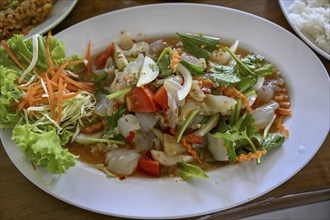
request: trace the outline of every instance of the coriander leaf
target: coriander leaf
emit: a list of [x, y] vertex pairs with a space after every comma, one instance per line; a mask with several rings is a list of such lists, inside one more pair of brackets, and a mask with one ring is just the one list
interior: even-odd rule
[[211, 80], [215, 83], [219, 84], [219, 86], [228, 86], [231, 84], [240, 82], [241, 78], [240, 80], [238, 69], [234, 66], [228, 66], [213, 64], [211, 64], [211, 67], [209, 71], [211, 72], [210, 75], [209, 74]]
[[255, 70], [256, 71], [254, 72], [260, 76], [265, 76], [271, 74], [272, 72], [273, 74], [274, 68], [273, 64], [267, 64], [263, 66]]
[[238, 83], [236, 88], [242, 93], [246, 93], [247, 92], [256, 84], [257, 80], [257, 78], [252, 75], [248, 75], [248, 76], [242, 78], [240, 82]]
[[268, 133], [267, 137], [263, 140], [262, 147], [262, 149], [264, 149], [268, 151], [272, 150], [280, 146], [284, 143], [285, 139], [285, 138], [282, 134], [276, 133]]
[[207, 61], [212, 53], [216, 48], [218, 45], [220, 39], [215, 37], [206, 36], [199, 34], [199, 35], [188, 33], [177, 33], [186, 51], [198, 58], [203, 58]]

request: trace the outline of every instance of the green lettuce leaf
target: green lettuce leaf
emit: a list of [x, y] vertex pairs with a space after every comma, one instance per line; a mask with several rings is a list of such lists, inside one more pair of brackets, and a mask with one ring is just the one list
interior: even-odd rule
[[21, 115], [18, 111], [14, 109], [13, 103], [17, 102], [20, 98], [22, 94], [22, 93], [15, 85], [15, 81], [17, 76], [17, 72], [14, 70], [6, 68], [2, 66], [0, 66], [0, 110], [1, 114], [0, 121], [0, 128], [13, 127], [15, 126], [19, 119], [20, 119]]
[[60, 137], [57, 135], [55, 130], [50, 131], [42, 133], [38, 133], [31, 130], [34, 128], [29, 125], [25, 124], [26, 125], [18, 125], [13, 129], [13, 133], [12, 138], [20, 149], [26, 156], [30, 160], [37, 165], [41, 165], [45, 166], [50, 172], [56, 174], [60, 174], [65, 173], [68, 169], [76, 164], [75, 159], [78, 157], [71, 153], [66, 149], [62, 148], [61, 141]]

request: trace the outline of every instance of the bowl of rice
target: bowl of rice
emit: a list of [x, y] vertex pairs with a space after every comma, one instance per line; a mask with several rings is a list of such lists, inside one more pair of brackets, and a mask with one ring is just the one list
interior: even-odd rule
[[307, 1], [309, 0], [280, 0], [279, 3], [284, 14], [286, 18], [292, 27], [301, 38], [313, 49], [318, 53], [330, 61], [330, 0]]

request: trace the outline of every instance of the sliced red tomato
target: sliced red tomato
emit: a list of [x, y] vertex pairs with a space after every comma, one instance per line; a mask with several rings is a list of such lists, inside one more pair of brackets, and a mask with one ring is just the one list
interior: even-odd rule
[[140, 159], [138, 162], [137, 168], [141, 171], [145, 173], [156, 177], [160, 177], [160, 165], [158, 161], [155, 161], [150, 159], [142, 158], [144, 159]]
[[167, 109], [168, 107], [168, 97], [167, 92], [164, 86], [160, 87], [155, 93], [154, 98], [157, 103], [163, 108]]
[[146, 87], [135, 87], [133, 90], [126, 95], [126, 99], [127, 107], [130, 112], [155, 112], [159, 110], [159, 107], [154, 99], [154, 95], [150, 88]]
[[103, 53], [96, 58], [95, 63], [97, 69], [103, 69], [105, 66], [107, 59], [113, 54], [114, 48], [113, 44], [111, 44]]

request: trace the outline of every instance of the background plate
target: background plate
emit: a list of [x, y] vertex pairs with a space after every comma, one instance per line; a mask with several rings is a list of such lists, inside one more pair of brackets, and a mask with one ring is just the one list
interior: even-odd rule
[[57, 0], [53, 7], [53, 11], [48, 15], [44, 21], [35, 27], [31, 29], [27, 35], [26, 34], [25, 38], [29, 38], [35, 34], [37, 33], [42, 34], [43, 34], [50, 30], [56, 26], [65, 19], [74, 7], [78, 1], [79, 0]]
[[303, 40], [312, 48], [319, 54], [329, 60], [330, 60], [330, 54], [328, 54], [317, 46], [313, 41], [308, 38], [308, 36], [307, 36], [298, 29], [291, 20], [289, 16], [289, 9], [290, 5], [295, 1], [293, 0], [279, 0], [279, 3], [282, 11], [284, 15], [288, 22], [294, 30], [301, 38]]
[[260, 166], [256, 166], [255, 161], [246, 162], [236, 165], [231, 165], [208, 173], [210, 179], [195, 179], [189, 182], [182, 181], [178, 178], [155, 179], [143, 178], [128, 178], [123, 181], [105, 178], [104, 174], [88, 167], [81, 163], [70, 169], [66, 175], [51, 175], [41, 168], [33, 170], [30, 162], [26, 160], [24, 156], [10, 139], [11, 131], [7, 130], [1, 131], [2, 142], [9, 157], [20, 171], [32, 182], [46, 192], [73, 205], [96, 212], [115, 216], [146, 219], [151, 218], [180, 218], [206, 214], [223, 210], [245, 203], [266, 193], [283, 183], [300, 170], [315, 154], [323, 142], [329, 130], [329, 102], [324, 100], [329, 100], [329, 78], [327, 72], [318, 58], [301, 40], [284, 29], [262, 18], [240, 11], [216, 6], [193, 4], [157, 4], [124, 9], [108, 13], [82, 22], [63, 31], [56, 36], [64, 41], [69, 54], [75, 53], [84, 54], [89, 40], [92, 40], [92, 52], [96, 53], [103, 49], [111, 42], [119, 39], [121, 30], [126, 30], [134, 35], [142, 32], [151, 37], [173, 35], [176, 31], [202, 33], [217, 36], [229, 41], [240, 40], [242, 48], [254, 51], [263, 55], [283, 71], [290, 90], [293, 114], [285, 123], [291, 135], [282, 147], [264, 156]]

